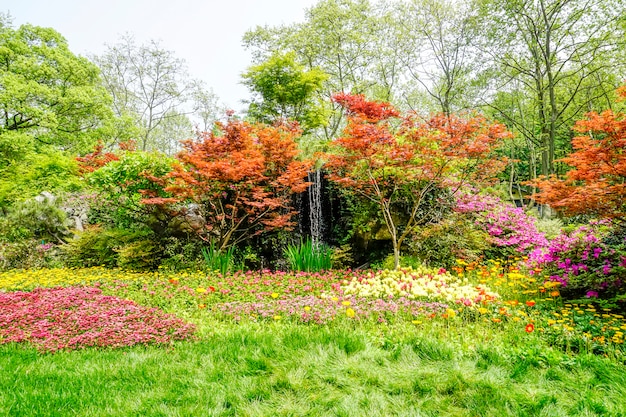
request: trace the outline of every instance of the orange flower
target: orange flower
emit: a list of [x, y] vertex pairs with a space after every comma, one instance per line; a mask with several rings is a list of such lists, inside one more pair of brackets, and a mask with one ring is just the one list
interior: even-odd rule
[[530, 323], [526, 325], [525, 330], [527, 333], [531, 333], [533, 332], [535, 327], [533, 323]]
[[528, 307], [532, 307], [537, 303], [533, 300], [528, 300], [527, 302], [526, 300], [526, 304]]
[[557, 290], [550, 292], [550, 296], [553, 297], [558, 297], [560, 295], [559, 291], [555, 291]]

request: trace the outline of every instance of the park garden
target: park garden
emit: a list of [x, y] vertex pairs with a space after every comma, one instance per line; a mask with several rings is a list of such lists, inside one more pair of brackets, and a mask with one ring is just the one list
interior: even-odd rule
[[[242, 77], [254, 97], [243, 116], [229, 110], [213, 121], [204, 107], [204, 124], [178, 141], [184, 106], [145, 107], [136, 85], [112, 79], [112, 68], [132, 68], [115, 53], [125, 46], [131, 58], [145, 55], [130, 40], [92, 60], [72, 54], [62, 36], [53, 30], [26, 25], [14, 29], [6, 16], [0, 21], [0, 104], [4, 114], [0, 138], [0, 414], [20, 416], [263, 416], [540, 416], [626, 416], [626, 223], [625, 89], [610, 68], [609, 38], [593, 38], [601, 30], [585, 32], [585, 43], [567, 44], [569, 37], [537, 38], [531, 46], [560, 41], [560, 53], [533, 63], [550, 75], [533, 84], [534, 72], [511, 67], [525, 63], [510, 57], [521, 48], [495, 42], [492, 25], [482, 26], [492, 48], [509, 48], [484, 75], [467, 61], [457, 68], [426, 66], [433, 79], [403, 96], [386, 83], [391, 56], [378, 52], [380, 67], [338, 78], [331, 47], [349, 55], [367, 40], [348, 38], [349, 45], [332, 43], [341, 28], [322, 28], [320, 22], [340, 22], [350, 36], [368, 36], [350, 25], [368, 24], [380, 42], [378, 19], [393, 29], [397, 10], [418, 20], [428, 7], [460, 22], [467, 31], [483, 17], [521, 25], [514, 2], [486, 2], [476, 14], [441, 3], [402, 2], [392, 13], [363, 2], [328, 0], [310, 9], [303, 25], [251, 30], [243, 41], [255, 51], [255, 62]], [[558, 23], [594, 25], [595, 13], [582, 21], [574, 6], [546, 2]], [[476, 51], [458, 39], [443, 19], [447, 49]], [[525, 91], [506, 87], [494, 94], [488, 80], [518, 78]], [[448, 53], [434, 47], [430, 26], [402, 33], [421, 36], [445, 62]], [[467, 106], [480, 90], [490, 96], [488, 106]], [[386, 37], [403, 57], [402, 47], [416, 39]], [[325, 52], [303, 47], [321, 41], [310, 34], [322, 35]], [[166, 89], [153, 85], [164, 101], [175, 80]], [[587, 53], [595, 57], [598, 67], [580, 57]], [[118, 100], [123, 89], [128, 99], [124, 108]], [[419, 56], [406, 65], [418, 68]], [[354, 56], [366, 64], [372, 56]], [[145, 119], [162, 111], [162, 119]]]

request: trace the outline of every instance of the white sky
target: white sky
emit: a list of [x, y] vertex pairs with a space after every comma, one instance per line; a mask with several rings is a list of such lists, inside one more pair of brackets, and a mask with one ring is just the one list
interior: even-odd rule
[[240, 76], [251, 63], [251, 57], [241, 44], [242, 34], [258, 25], [273, 26], [303, 21], [305, 10], [316, 4], [317, 0], [113, 0], [25, 0], [13, 1], [7, 4], [2, 0], [0, 4], [0, 11], [11, 14], [15, 28], [25, 23], [56, 29], [68, 40], [70, 48], [74, 53], [82, 55], [102, 53], [106, 44], [115, 44], [121, 35], [128, 32], [134, 35], [139, 44], [151, 39], [159, 40], [162, 47], [174, 52], [175, 56], [186, 61], [191, 77], [203, 80], [219, 97], [221, 102], [230, 108], [240, 111], [243, 107], [241, 100], [248, 97], [247, 89], [240, 84]]

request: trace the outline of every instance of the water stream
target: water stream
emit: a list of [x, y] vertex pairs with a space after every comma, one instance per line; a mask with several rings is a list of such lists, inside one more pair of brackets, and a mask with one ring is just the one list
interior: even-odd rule
[[319, 245], [323, 240], [323, 226], [324, 228], [322, 209], [322, 177], [321, 170], [318, 169], [314, 172], [310, 172], [308, 175], [308, 181], [312, 183], [308, 190], [309, 208], [310, 233], [313, 245]]

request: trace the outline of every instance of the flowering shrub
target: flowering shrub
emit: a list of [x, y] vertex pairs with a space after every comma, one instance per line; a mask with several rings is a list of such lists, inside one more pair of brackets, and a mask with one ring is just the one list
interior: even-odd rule
[[575, 296], [584, 294], [588, 297], [597, 297], [601, 295], [610, 295], [623, 286], [626, 275], [626, 243], [623, 238], [615, 243], [614, 230], [608, 221], [603, 221], [581, 226], [569, 233], [565, 232], [553, 239], [548, 247], [543, 249], [538, 249], [531, 253], [528, 261], [530, 266], [542, 268], [551, 281], [558, 282]]
[[547, 246], [548, 242], [544, 234], [538, 231], [535, 223], [535, 219], [525, 213], [522, 209], [503, 202], [498, 197], [478, 194], [460, 194], [457, 199], [456, 212], [470, 214], [474, 219], [475, 225], [489, 234], [489, 241], [497, 249], [489, 251], [496, 257], [504, 257], [511, 255], [527, 254], [534, 249]]
[[442, 268], [438, 270], [424, 267], [414, 269], [408, 268], [397, 270], [385, 270], [374, 273], [370, 273], [364, 277], [355, 277], [344, 283], [341, 288], [345, 295], [354, 295], [358, 297], [389, 299], [396, 297], [405, 297], [409, 299], [419, 299], [438, 300], [460, 304], [468, 306], [497, 299], [499, 294], [491, 292], [487, 286], [481, 285], [470, 285], [466, 279], [460, 279], [452, 275]]
[[87, 347], [118, 347], [152, 343], [163, 344], [189, 338], [194, 332], [194, 326], [157, 309], [138, 306], [135, 302], [114, 297], [103, 295], [100, 289], [83, 287], [67, 287], [69, 288], [36, 289], [31, 292], [22, 292], [0, 293], [0, 344], [28, 342], [42, 351], [53, 352], [62, 349], [77, 349]]

